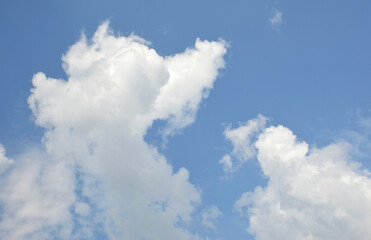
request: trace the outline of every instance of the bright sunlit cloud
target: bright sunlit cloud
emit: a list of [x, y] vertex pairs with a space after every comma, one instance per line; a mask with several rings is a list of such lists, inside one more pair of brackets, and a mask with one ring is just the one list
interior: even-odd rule
[[[253, 192], [245, 192], [235, 203], [234, 208], [237, 213], [248, 218], [249, 222], [248, 231], [259, 240], [269, 240], [274, 236], [278, 239], [324, 239], [368, 239], [371, 233], [370, 227], [371, 221], [371, 174], [367, 169], [363, 169], [359, 163], [353, 161], [350, 157], [351, 145], [345, 142], [337, 142], [319, 149], [314, 147], [310, 148], [308, 144], [303, 141], [298, 141], [292, 130], [280, 125], [265, 128], [260, 130], [256, 141], [251, 143], [256, 151], [256, 156], [264, 174], [268, 179], [267, 186], [257, 186]], [[249, 133], [244, 126], [232, 130], [242, 138], [248, 138]], [[234, 143], [235, 148], [239, 145]]]
[[365, 240], [370, 238], [371, 194], [371, 108], [370, 28], [367, 23], [371, 22], [371, 1], [305, 1], [237, 1], [232, 4], [226, 1], [123, 1], [119, 0], [97, 1], [0, 1], [0, 19], [0, 240], [272, 240], [278, 239], [291, 240]]
[[[214, 42], [196, 40], [195, 46], [175, 55], [162, 57], [142, 39], [133, 35], [127, 37], [114, 35], [106, 22], [99, 26], [91, 40], [84, 36], [67, 51], [63, 58], [63, 67], [68, 76], [67, 80], [50, 78], [43, 73], [36, 73], [32, 79], [33, 87], [28, 102], [37, 124], [45, 129], [43, 141], [45, 151], [28, 152], [15, 161], [13, 168], [2, 178], [0, 200], [4, 204], [0, 227], [0, 238], [5, 239], [49, 239], [53, 238], [70, 239], [85, 237], [92, 239], [97, 233], [112, 239], [170, 239], [191, 239], [192, 235], [185, 227], [192, 221], [195, 208], [201, 201], [200, 189], [189, 182], [189, 172], [184, 168], [175, 171], [155, 147], [147, 144], [143, 138], [155, 119], [166, 121], [165, 133], [171, 135], [193, 122], [201, 100], [207, 96], [206, 92], [211, 89], [220, 69], [224, 67], [223, 55], [227, 52], [224, 41]], [[0, 145], [0, 157], [1, 171], [11, 161], [5, 157], [4, 149]], [[211, 222], [215, 214], [210, 214], [204, 219], [206, 224]]]
[[233, 151], [229, 154], [224, 155], [222, 159], [219, 162], [223, 167], [224, 172], [228, 174], [234, 173], [236, 171], [245, 163], [249, 160], [255, 158], [256, 152], [253, 144], [254, 142], [254, 138], [256, 138], [260, 131], [264, 128], [266, 123], [268, 119], [262, 115], [260, 115], [255, 119], [253, 119], [241, 124], [237, 129], [231, 129], [231, 125], [227, 127], [224, 132], [225, 138], [229, 140], [233, 145]]

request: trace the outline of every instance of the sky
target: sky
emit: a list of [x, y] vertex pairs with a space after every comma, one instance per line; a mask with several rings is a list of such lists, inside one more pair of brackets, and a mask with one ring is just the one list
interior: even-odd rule
[[3, 0], [0, 7], [0, 239], [64, 239], [195, 240], [348, 239], [367, 240], [371, 234], [371, 59], [371, 3], [367, 1], [284, 1], [274, 0], [224, 1], [121, 1], [115, 0], [35, 1]]

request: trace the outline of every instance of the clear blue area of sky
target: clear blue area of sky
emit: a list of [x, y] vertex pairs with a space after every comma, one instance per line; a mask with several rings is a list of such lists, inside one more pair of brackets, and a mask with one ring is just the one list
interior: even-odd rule
[[[233, 124], [253, 118], [260, 113], [271, 118], [273, 124], [282, 124], [292, 129], [299, 138], [320, 146], [334, 139], [338, 131], [352, 127], [356, 111], [361, 111], [364, 116], [371, 116], [371, 2], [367, 0], [351, 1], [330, 0], [326, 1], [270, 1], [266, 0], [236, 1], [179, 1], [109, 0], [105, 1], [83, 0], [59, 1], [55, 0], [35, 1], [1, 0], [0, 5], [0, 140], [10, 156], [15, 156], [30, 145], [39, 144], [43, 130], [34, 125], [27, 102], [33, 74], [40, 70], [50, 77], [67, 79], [61, 65], [61, 55], [79, 39], [82, 31], [90, 38], [99, 24], [108, 19], [112, 28], [124, 35], [134, 33], [150, 41], [158, 53], [163, 56], [180, 52], [193, 45], [196, 38], [211, 40], [222, 38], [231, 44], [225, 57], [226, 65], [209, 96], [202, 104], [195, 123], [170, 140], [163, 152], [175, 169], [184, 166], [191, 172], [191, 182], [203, 189], [203, 205], [217, 204], [225, 216], [220, 220], [216, 233], [209, 234], [227, 239], [253, 239], [246, 232], [247, 222], [232, 212], [233, 202], [244, 192], [265, 181], [256, 162], [249, 163], [234, 176], [223, 178], [222, 167], [217, 163], [223, 155], [231, 150], [231, 146], [223, 137], [224, 124]], [[282, 12], [283, 22], [279, 28], [273, 28], [269, 20], [276, 10]], [[148, 141], [156, 144], [156, 131], [151, 131]], [[371, 166], [370, 162], [363, 162], [367, 166]]]

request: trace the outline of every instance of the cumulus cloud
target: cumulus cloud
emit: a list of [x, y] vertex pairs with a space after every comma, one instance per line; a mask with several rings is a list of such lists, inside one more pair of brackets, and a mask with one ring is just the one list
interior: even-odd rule
[[308, 144], [303, 141], [298, 141], [296, 137], [291, 130], [283, 126], [265, 128], [259, 135], [258, 139], [254, 144], [257, 150], [257, 158], [268, 181], [267, 185], [263, 187], [258, 187], [252, 192], [245, 192], [235, 203], [234, 207], [235, 211], [249, 219], [248, 231], [255, 236], [257, 240], [265, 240], [274, 238], [281, 239], [327, 239], [368, 239], [371, 233], [369, 226], [371, 226], [371, 176], [368, 170], [362, 169], [358, 163], [351, 160], [349, 152], [351, 147], [348, 143], [342, 142], [334, 143], [320, 149], [316, 148], [309, 148]]
[[223, 165], [223, 169], [225, 173], [232, 173], [236, 171], [246, 162], [250, 159], [254, 158], [256, 153], [255, 148], [253, 144], [255, 139], [259, 133], [265, 126], [268, 119], [262, 115], [258, 115], [258, 117], [241, 124], [238, 128], [232, 129], [230, 125], [225, 129], [224, 134], [225, 138], [230, 141], [233, 145], [233, 151], [229, 154], [224, 155], [222, 159], [218, 162]]
[[2, 209], [0, 227], [0, 233], [1, 239], [49, 239], [55, 237], [52, 232], [58, 232], [58, 237], [65, 239], [69, 239], [72, 227], [70, 207], [75, 202], [74, 187], [74, 178], [66, 163], [60, 162], [50, 162], [51, 159], [46, 159], [46, 156], [38, 152], [30, 152], [19, 158], [6, 178], [1, 179], [1, 187], [0, 196]]
[[273, 9], [273, 13], [271, 17], [270, 16], [269, 21], [273, 29], [278, 30], [279, 30], [279, 29], [283, 23], [283, 13], [277, 10], [278, 9]]
[[166, 121], [165, 135], [171, 135], [193, 122], [201, 100], [206, 97], [224, 63], [223, 56], [227, 51], [224, 41], [213, 42], [196, 40], [195, 46], [175, 55], [163, 57], [147, 45], [146, 41], [134, 35], [127, 37], [114, 35], [106, 22], [99, 27], [91, 40], [84, 36], [68, 50], [62, 59], [64, 69], [68, 76], [67, 80], [51, 78], [42, 73], [36, 73], [32, 80], [33, 86], [28, 102], [37, 124], [45, 128], [43, 143], [45, 151], [27, 154], [15, 162], [16, 167], [9, 173], [1, 184], [3, 210], [0, 223], [0, 236], [4, 239], [45, 239], [49, 238], [80, 239], [91, 238], [96, 231], [112, 239], [191, 239], [192, 235], [185, 228], [191, 222], [195, 206], [201, 202], [200, 190], [189, 182], [189, 172], [184, 168], [175, 171], [155, 147], [146, 143], [143, 138], [156, 119]]

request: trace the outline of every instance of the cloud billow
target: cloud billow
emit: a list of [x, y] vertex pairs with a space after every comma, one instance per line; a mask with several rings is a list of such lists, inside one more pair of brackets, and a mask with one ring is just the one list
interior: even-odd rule
[[[91, 238], [97, 230], [111, 239], [191, 239], [192, 235], [184, 226], [191, 222], [195, 206], [201, 202], [200, 190], [190, 183], [188, 170], [182, 168], [175, 172], [172, 167], [155, 147], [149, 145], [142, 139], [155, 120], [166, 120], [165, 135], [171, 135], [193, 122], [201, 100], [206, 97], [205, 92], [211, 89], [220, 69], [224, 67], [223, 55], [227, 52], [224, 41], [214, 42], [196, 40], [195, 46], [181, 53], [165, 57], [160, 56], [142, 39], [134, 35], [127, 37], [114, 35], [106, 22], [101, 25], [90, 41], [84, 36], [67, 51], [63, 58], [63, 66], [68, 76], [68, 81], [46, 77], [44, 73], [36, 73], [32, 80], [33, 86], [28, 102], [36, 123], [45, 129], [43, 140], [45, 151], [33, 151], [15, 160], [15, 164], [3, 178], [0, 197], [4, 207], [0, 224], [0, 238], [5, 239], [78, 239]], [[76, 229], [76, 223], [81, 227]]]
[[[352, 148], [351, 144], [344, 142], [339, 142], [331, 144], [320, 149], [316, 148], [309, 148], [308, 144], [303, 141], [298, 141], [291, 130], [281, 125], [261, 128], [257, 138], [254, 142], [244, 145], [248, 152], [251, 152], [251, 147], [255, 148], [255, 156], [258, 160], [263, 173], [268, 179], [267, 186], [257, 186], [253, 192], [244, 192], [234, 205], [234, 210], [242, 216], [247, 216], [249, 220], [248, 232], [254, 235], [257, 240], [267, 240], [272, 238], [293, 240], [302, 239], [330, 240], [341, 239], [350, 239], [367, 240], [371, 234], [371, 185], [370, 172], [366, 169], [362, 169], [359, 163], [352, 161], [349, 154]], [[248, 139], [251, 132], [245, 131], [245, 126], [233, 129], [234, 135], [239, 135], [241, 139]], [[258, 121], [260, 117], [249, 122]], [[232, 141], [236, 149], [236, 143]]]

